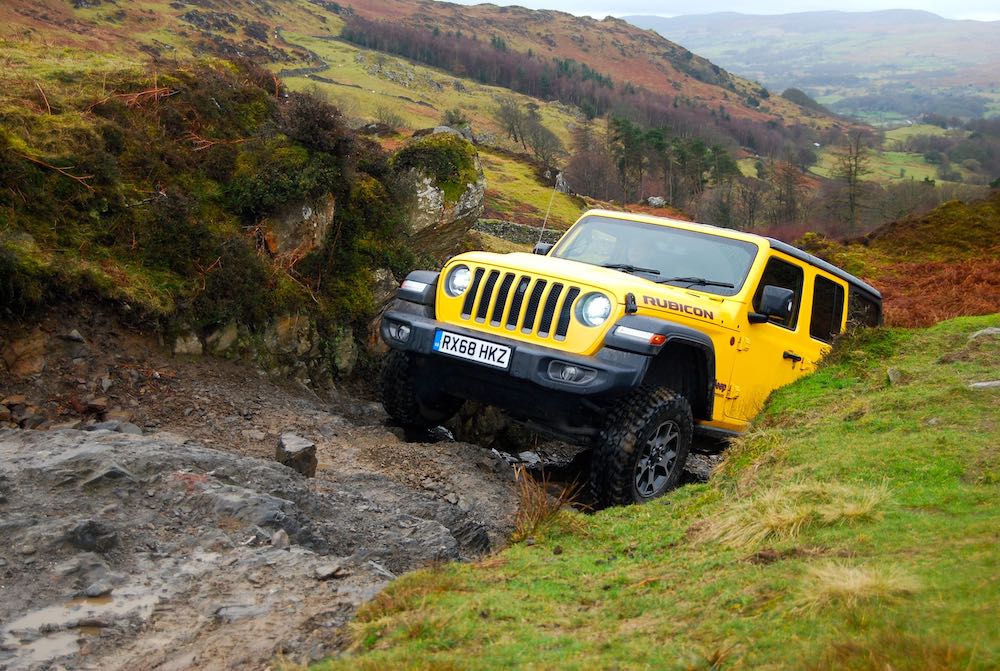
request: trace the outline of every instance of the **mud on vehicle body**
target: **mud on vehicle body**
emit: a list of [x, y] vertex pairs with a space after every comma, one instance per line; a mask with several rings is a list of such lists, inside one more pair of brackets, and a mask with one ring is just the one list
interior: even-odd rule
[[555, 245], [538, 245], [534, 254], [470, 252], [451, 258], [440, 272], [415, 271], [406, 278], [381, 323], [381, 334], [392, 350], [380, 382], [383, 404], [393, 420], [408, 426], [431, 426], [447, 420], [467, 398], [503, 407], [512, 418], [562, 439], [594, 448], [589, 486], [599, 506], [643, 502], [676, 487], [695, 431], [728, 436], [743, 431], [771, 391], [814, 369], [836, 335], [853, 324], [881, 324], [881, 296], [877, 290], [836, 267], [777, 240], [711, 226], [635, 214], [589, 210]]

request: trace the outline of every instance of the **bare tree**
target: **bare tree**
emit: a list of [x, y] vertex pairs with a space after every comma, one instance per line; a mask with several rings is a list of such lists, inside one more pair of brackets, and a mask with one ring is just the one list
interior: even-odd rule
[[738, 227], [744, 230], [751, 230], [756, 227], [761, 217], [767, 201], [768, 190], [766, 183], [759, 179], [742, 177], [736, 180], [735, 189], [735, 196], [736, 222]]
[[542, 124], [540, 117], [536, 115], [528, 118], [525, 125], [523, 136], [536, 159], [546, 165], [552, 165], [556, 157], [563, 152], [563, 144], [555, 133]]
[[521, 144], [523, 149], [527, 151], [525, 135], [525, 127], [527, 116], [518, 101], [512, 97], [504, 97], [499, 100], [494, 112], [494, 116], [501, 126], [509, 139]]
[[857, 230], [858, 220], [866, 193], [864, 176], [870, 173], [870, 149], [871, 135], [863, 129], [852, 129], [847, 135], [844, 142], [836, 156], [831, 175], [843, 184], [843, 200], [846, 210], [846, 217], [851, 233]]

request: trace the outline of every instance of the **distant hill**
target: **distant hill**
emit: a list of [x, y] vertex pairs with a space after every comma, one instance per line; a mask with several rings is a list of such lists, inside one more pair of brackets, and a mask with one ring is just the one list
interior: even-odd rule
[[719, 13], [673, 17], [629, 16], [624, 18], [635, 25], [655, 31], [731, 71], [756, 80], [777, 91], [795, 86], [835, 112], [861, 115], [871, 121], [890, 121], [928, 112], [949, 116], [970, 117], [1000, 115], [1000, 22], [954, 21], [927, 12], [908, 10], [889, 10], [863, 13], [828, 11], [765, 16], [734, 13]]
[[758, 84], [734, 75], [684, 47], [616, 18], [597, 20], [559, 12], [490, 5], [465, 6], [421, 0], [368, 0], [356, 3], [321, 0], [205, 0], [167, 3], [155, 0], [136, 0], [126, 3], [103, 0], [4, 0], [0, 5], [0, 25], [7, 26], [2, 36], [7, 39], [31, 39], [55, 46], [66, 45], [160, 59], [208, 53], [225, 57], [247, 56], [258, 62], [283, 63], [283, 77], [317, 75], [342, 81], [342, 72], [326, 72], [314, 49], [306, 49], [288, 35], [335, 40], [352, 16], [425, 30], [446, 44], [456, 34], [541, 59], [571, 61], [570, 67], [585, 65], [619, 87], [630, 84], [663, 96], [695, 114], [721, 115], [754, 123], [776, 122], [782, 125], [801, 123], [816, 127], [829, 127], [835, 120], [762, 90]]

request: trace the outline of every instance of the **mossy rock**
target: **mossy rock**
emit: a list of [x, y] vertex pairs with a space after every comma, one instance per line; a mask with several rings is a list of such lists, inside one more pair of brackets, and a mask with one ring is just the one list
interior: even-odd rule
[[451, 133], [436, 133], [414, 139], [394, 155], [391, 161], [392, 167], [398, 171], [417, 169], [432, 179], [444, 193], [446, 204], [453, 204], [459, 200], [469, 185], [477, 182], [480, 178], [480, 171], [477, 164], [477, 153], [472, 144], [458, 135]]

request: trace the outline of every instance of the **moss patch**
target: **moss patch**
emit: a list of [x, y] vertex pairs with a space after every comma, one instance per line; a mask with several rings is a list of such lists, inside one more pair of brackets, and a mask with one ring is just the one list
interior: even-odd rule
[[446, 202], [455, 204], [470, 184], [478, 180], [475, 149], [468, 141], [451, 133], [437, 133], [417, 138], [408, 143], [393, 156], [392, 164], [395, 169], [401, 171], [417, 169], [428, 175], [444, 193]]

